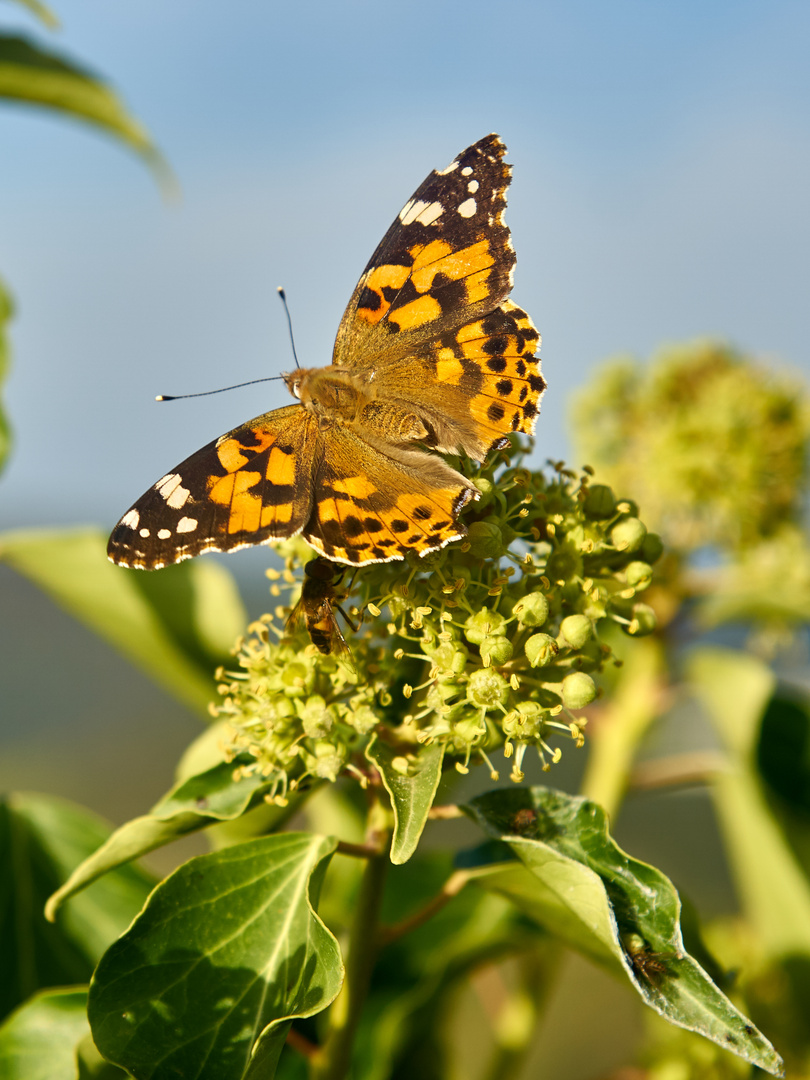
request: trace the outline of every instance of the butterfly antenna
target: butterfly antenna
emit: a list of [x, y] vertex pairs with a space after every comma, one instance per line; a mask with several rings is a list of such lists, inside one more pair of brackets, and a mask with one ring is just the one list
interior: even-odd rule
[[264, 377], [237, 384], [231, 386], [210, 391], [179, 395], [157, 395], [155, 400], [159, 402], [164, 401], [170, 401], [203, 396], [208, 396], [251, 385], [268, 381], [273, 381], [284, 376], [275, 376], [273, 377]]
[[277, 287], [277, 291], [283, 304], [287, 320], [291, 345], [296, 367], [300, 368], [295, 345], [291, 318], [287, 302], [285, 291], [283, 287]]

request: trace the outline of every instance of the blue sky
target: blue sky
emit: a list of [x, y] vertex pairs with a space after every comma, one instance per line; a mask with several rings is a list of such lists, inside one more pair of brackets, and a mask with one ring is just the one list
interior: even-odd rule
[[51, 37], [13, 4], [0, 4], [0, 26], [32, 32], [107, 76], [153, 135], [178, 175], [183, 199], [167, 204], [140, 162], [92, 130], [20, 107], [0, 106], [0, 270], [20, 310], [13, 327], [14, 371], [6, 397], [18, 440], [0, 492], [0, 516], [9, 525], [93, 522], [109, 527], [144, 489], [200, 445], [242, 421], [286, 402], [283, 385], [273, 383], [198, 401], [156, 406], [154, 394], [188, 392], [285, 371], [292, 366], [276, 285], [287, 287], [302, 365], [328, 364], [337, 323], [361, 269], [387, 226], [426, 173], [493, 129], [505, 139], [515, 169], [507, 216], [518, 256], [514, 299], [529, 310], [543, 335], [544, 370], [550, 385], [538, 428], [538, 457], [566, 457], [565, 402], [601, 359], [617, 353], [647, 354], [663, 343], [712, 335], [810, 376], [806, 336], [810, 251], [810, 7], [804, 2], [729, 0], [659, 4], [647, 0], [522, 2], [326, 2], [214, 4], [206, 0], [63, 0], [56, 7], [64, 29]]

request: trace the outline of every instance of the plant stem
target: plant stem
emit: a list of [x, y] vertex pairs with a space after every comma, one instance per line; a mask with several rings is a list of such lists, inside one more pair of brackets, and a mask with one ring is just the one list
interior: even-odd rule
[[[354, 1042], [362, 1011], [368, 992], [378, 947], [378, 923], [384, 883], [388, 867], [388, 855], [385, 849], [382, 854], [368, 855], [362, 876], [349, 938], [344, 985], [330, 1012], [330, 1030], [321, 1050], [314, 1062], [313, 1076], [319, 1080], [343, 1080], [349, 1073]], [[371, 806], [366, 839], [370, 849], [387, 822], [386, 813], [376, 799]]]

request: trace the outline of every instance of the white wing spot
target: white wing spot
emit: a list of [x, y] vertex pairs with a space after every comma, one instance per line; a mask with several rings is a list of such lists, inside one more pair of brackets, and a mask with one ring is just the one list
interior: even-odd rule
[[475, 194], [478, 190], [480, 186], [478, 180], [472, 180], [468, 182], [467, 189], [470, 194]]
[[424, 209], [418, 216], [416, 220], [424, 226], [428, 226], [434, 223], [440, 217], [443, 212], [443, 206], [438, 202], [433, 202]]
[[408, 225], [414, 222], [427, 226], [436, 221], [443, 212], [442, 203], [410, 200], [400, 213], [399, 218], [403, 225]]
[[147, 528], [142, 528], [139, 530], [139, 534], [142, 538], [146, 538], [150, 536], [150, 530]]
[[157, 537], [162, 540], [168, 539], [171, 535], [171, 530], [165, 528], [158, 530]]
[[194, 531], [198, 525], [198, 520], [187, 517], [182, 517], [178, 523], [176, 529], [177, 533], [185, 533]]
[[137, 510], [133, 508], [125, 514], [121, 520], [121, 524], [134, 530], [138, 527], [140, 518]]
[[475, 199], [469, 197], [465, 202], [461, 203], [457, 209], [458, 214], [465, 218], [470, 218], [476, 213], [477, 205]]
[[[458, 168], [458, 161], [454, 160], [445, 168], [441, 170], [436, 170], [437, 175], [447, 175], [453, 171]], [[465, 170], [462, 170], [463, 175]]]
[[169, 474], [155, 484], [155, 489], [169, 506], [174, 509], [181, 509], [185, 504], [188, 499], [190, 494], [190, 490], [181, 486], [182, 477], [178, 474]]
[[469, 166], [462, 169], [461, 173], [464, 177], [472, 175], [473, 169]]

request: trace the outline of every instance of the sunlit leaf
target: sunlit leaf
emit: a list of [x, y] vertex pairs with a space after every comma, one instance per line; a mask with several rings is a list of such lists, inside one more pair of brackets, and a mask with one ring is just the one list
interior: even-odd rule
[[115, 92], [102, 79], [63, 55], [46, 49], [23, 36], [0, 34], [0, 98], [56, 110], [90, 123], [121, 140], [141, 155], [165, 183], [171, 184], [169, 171], [144, 127], [132, 117]]
[[771, 1045], [717, 988], [697, 962], [684, 949], [680, 926], [680, 903], [676, 890], [662, 872], [623, 853], [609, 835], [605, 811], [589, 800], [540, 787], [496, 791], [475, 798], [466, 809], [490, 835], [508, 845], [539, 884], [537, 915], [541, 918], [548, 899], [547, 928], [552, 931], [561, 912], [569, 912], [575, 921], [566, 926], [567, 937], [578, 924], [586, 953], [594, 950], [587, 938], [594, 938], [617, 959], [646, 1003], [671, 1022], [706, 1037], [766, 1071], [781, 1076], [782, 1062]]
[[420, 748], [419, 752], [407, 760], [375, 736], [367, 747], [366, 756], [379, 770], [383, 783], [391, 798], [395, 822], [390, 857], [395, 865], [404, 863], [411, 857], [417, 846], [428, 817], [441, 777], [445, 745], [438, 743]]
[[8, 1018], [0, 1028], [0, 1074], [4, 1080], [74, 1080], [77, 1076], [77, 1048], [82, 1039], [90, 1032], [86, 1014], [87, 990], [82, 987], [50, 990], [35, 995]]
[[324, 1009], [337, 995], [343, 974], [338, 944], [314, 911], [322, 877], [336, 842], [304, 833], [283, 833], [192, 859], [159, 886], [127, 933], [102, 958], [91, 985], [88, 1011], [94, 1038], [102, 1054], [139, 1077], [232, 1080], [252, 1075], [249, 1059], [257, 1040], [268, 1078], [292, 1018], [310, 1016]]
[[196, 560], [167, 568], [154, 575], [113, 566], [106, 557], [106, 539], [99, 531], [89, 529], [64, 531], [23, 531], [0, 534], [0, 559], [40, 587], [60, 605], [110, 643], [181, 701], [207, 715], [208, 703], [216, 697], [214, 673], [217, 664], [225, 660], [227, 648], [244, 626], [246, 618], [233, 578], [223, 566]]
[[120, 934], [140, 908], [154, 883], [147, 874], [134, 866], [121, 869], [66, 906], [56, 926], [46, 921], [43, 910], [48, 895], [62, 883], [72, 868], [106, 839], [110, 830], [93, 814], [64, 800], [44, 795], [14, 794], [0, 805], [0, 952], [3, 976], [0, 982], [0, 1009], [3, 1015], [42, 987], [87, 982], [99, 957]]
[[255, 806], [264, 809], [263, 825], [265, 832], [284, 823], [296, 810], [299, 797], [290, 797], [285, 806], [268, 806], [264, 797], [274, 789], [274, 781], [254, 772], [234, 781], [235, 762], [222, 762], [198, 776], [189, 777], [174, 788], [146, 815], [133, 819], [117, 829], [94, 851], [77, 866], [73, 863], [72, 872], [63, 885], [48, 899], [47, 914], [51, 919], [66, 900], [117, 867], [141, 857], [149, 852], [217, 822], [233, 820]]

